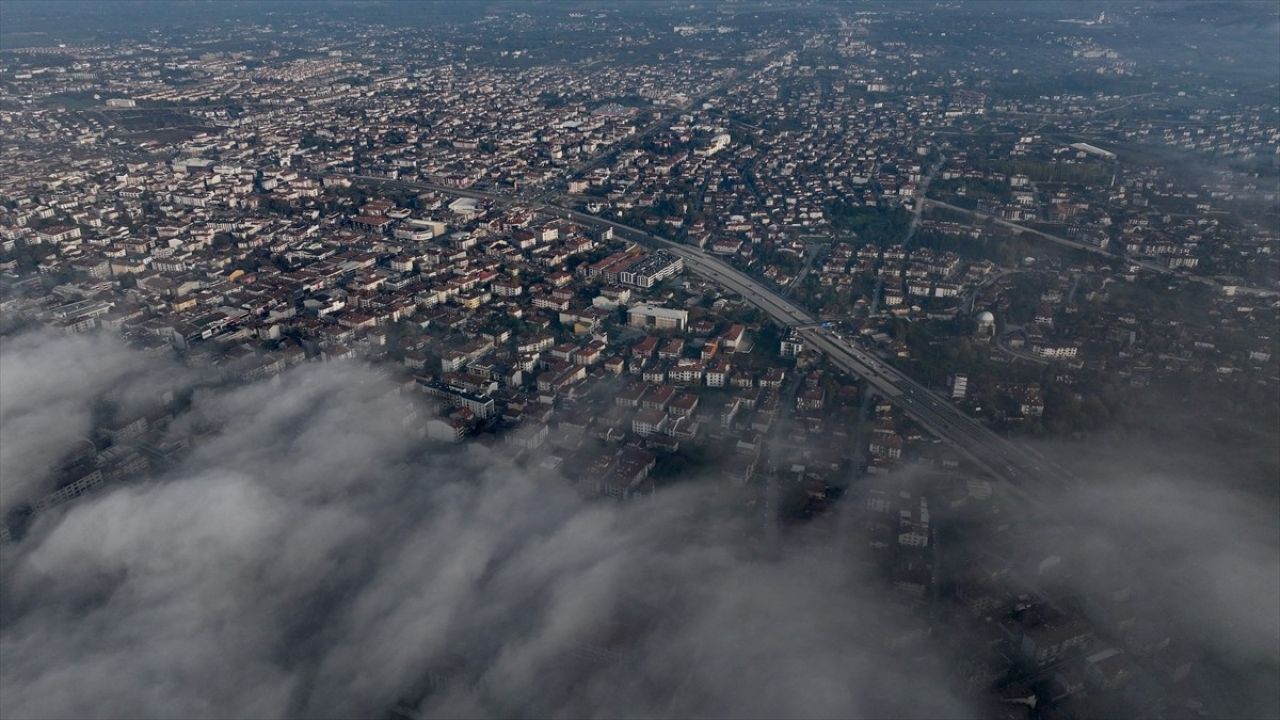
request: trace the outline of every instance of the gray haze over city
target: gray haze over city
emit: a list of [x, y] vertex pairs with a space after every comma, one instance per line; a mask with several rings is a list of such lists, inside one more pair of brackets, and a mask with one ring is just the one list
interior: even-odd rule
[[1272, 3], [410, 3], [40, 3], [0, 0], [0, 717], [7, 718], [1095, 718], [1280, 718], [1280, 36], [1280, 10]]

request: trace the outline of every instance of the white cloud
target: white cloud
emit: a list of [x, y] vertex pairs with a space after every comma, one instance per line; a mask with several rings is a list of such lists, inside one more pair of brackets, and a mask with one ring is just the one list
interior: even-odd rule
[[[500, 453], [477, 447], [430, 451], [417, 439], [413, 404], [373, 371], [354, 363], [302, 367], [276, 379], [228, 389], [201, 388], [173, 428], [200, 434], [186, 462], [163, 477], [104, 489], [39, 518], [24, 541], [3, 550], [5, 596], [0, 607], [0, 712], [4, 717], [344, 717], [381, 714], [399, 698], [417, 698], [429, 673], [455, 681], [424, 700], [431, 714], [616, 716], [629, 714], [800, 716], [955, 715], [965, 707], [930, 672], [901, 663], [883, 644], [905, 622], [868, 579], [851, 576], [845, 561], [814, 560], [800, 547], [767, 564], [744, 558], [741, 527], [715, 511], [716, 500], [695, 488], [661, 494], [654, 502], [621, 505], [580, 501], [565, 479], [527, 470]], [[17, 444], [13, 460], [38, 466], [49, 453]], [[77, 396], [45, 377], [43, 393], [75, 403]], [[606, 650], [614, 660], [584, 659], [583, 649]], [[25, 352], [46, 357], [62, 349], [54, 343]], [[29, 414], [42, 405], [34, 391], [22, 401]], [[97, 379], [78, 391], [96, 393]]]

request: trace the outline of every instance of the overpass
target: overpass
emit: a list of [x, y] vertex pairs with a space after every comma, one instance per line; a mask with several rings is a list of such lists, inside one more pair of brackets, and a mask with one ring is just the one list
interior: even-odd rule
[[1000, 436], [907, 375], [829, 329], [822, 327], [810, 313], [787, 300], [759, 281], [702, 250], [662, 238], [644, 230], [559, 205], [525, 200], [517, 196], [454, 188], [427, 183], [398, 181], [368, 176], [346, 176], [355, 179], [493, 201], [499, 204], [531, 206], [589, 226], [612, 228], [619, 237], [648, 246], [662, 248], [682, 258], [687, 269], [738, 294], [783, 326], [795, 328], [812, 348], [825, 354], [835, 366], [866, 381], [869, 387], [898, 404], [904, 413], [994, 478], [1007, 483], [1006, 488], [1017, 498], [1031, 500], [1039, 484], [1046, 480], [1058, 485], [1075, 482], [1076, 477], [1035, 451]]

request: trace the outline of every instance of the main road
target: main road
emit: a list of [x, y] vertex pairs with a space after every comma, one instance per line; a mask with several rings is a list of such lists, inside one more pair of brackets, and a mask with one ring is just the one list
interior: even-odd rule
[[810, 313], [724, 261], [697, 248], [661, 238], [642, 229], [552, 203], [508, 194], [500, 194], [353, 174], [350, 179], [488, 200], [501, 204], [531, 206], [589, 226], [610, 228], [621, 238], [665, 250], [681, 258], [687, 269], [736, 293], [783, 326], [794, 328], [810, 347], [825, 354], [835, 366], [866, 381], [871, 388], [897, 404], [911, 418], [991, 476], [1005, 482], [1012, 496], [1031, 500], [1040, 488], [1075, 482], [1075, 476], [1033, 450], [1002, 437], [910, 377], [821, 324]]
[[[928, 205], [986, 220], [1013, 231], [1020, 235], [1025, 233], [1053, 243], [1074, 249], [1096, 254], [1159, 274], [1179, 277], [1221, 290], [1224, 286], [1218, 280], [1209, 277], [1193, 275], [1186, 272], [1150, 261], [1125, 256], [1103, 248], [1048, 233], [986, 213], [972, 210], [941, 201], [924, 198], [919, 198], [916, 206]], [[1264, 297], [1273, 297], [1280, 296], [1280, 292], [1268, 288], [1236, 286], [1236, 293]]]

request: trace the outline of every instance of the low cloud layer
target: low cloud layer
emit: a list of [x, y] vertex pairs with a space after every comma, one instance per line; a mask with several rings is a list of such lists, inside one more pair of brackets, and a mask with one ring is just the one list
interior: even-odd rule
[[[1210, 468], [1183, 475], [1160, 467], [1172, 453], [1204, 458], [1204, 451], [1164, 450], [1164, 462], [1151, 451], [1129, 449], [1124, 458], [1099, 458], [1085, 467], [1092, 480], [1083, 487], [1050, 494], [1042, 520], [1028, 536], [1023, 550], [1028, 560], [1058, 557], [1063, 561], [1030, 576], [1060, 594], [1083, 599], [1086, 612], [1102, 631], [1102, 640], [1123, 648], [1136, 637], [1129, 649], [1142, 655], [1141, 646], [1168, 638], [1202, 678], [1210, 715], [1241, 717], [1280, 717], [1280, 501], [1273, 488], [1246, 490], [1243, 479], [1221, 477]], [[1107, 632], [1122, 620], [1130, 621], [1124, 632]]]
[[[24, 540], [0, 548], [0, 715], [7, 717], [380, 717], [399, 700], [429, 716], [533, 716], [954, 717], [971, 714], [931, 665], [892, 652], [886, 646], [910, 627], [879, 582], [854, 571], [856, 560], [792, 546], [770, 561], [753, 560], [731, 497], [692, 488], [625, 505], [581, 501], [562, 477], [519, 466], [502, 452], [471, 445], [447, 451], [429, 449], [417, 438], [417, 405], [367, 367], [336, 363], [305, 366], [277, 378], [231, 389], [198, 389], [172, 429], [198, 437], [182, 466], [152, 480], [115, 484], [38, 517]], [[6, 418], [35, 418], [55, 406], [84, 432], [84, 401], [119, 381], [138, 358], [108, 342], [111, 353], [81, 346], [82, 365], [59, 365], [66, 341], [26, 337], [5, 343], [5, 371], [17, 366], [31, 381], [20, 401], [5, 406]], [[59, 450], [5, 430], [6, 466], [39, 468]], [[65, 373], [83, 378], [69, 387]]]
[[91, 430], [95, 400], [105, 391], [136, 381], [154, 367], [148, 358], [131, 352], [118, 342], [108, 337], [60, 336], [33, 333], [4, 339], [0, 349], [0, 479], [0, 515], [46, 491], [50, 468], [77, 442], [86, 438]]
[[[5, 718], [383, 717], [394, 705], [425, 717], [977, 717], [983, 712], [951, 692], [942, 642], [906, 642], [917, 621], [861, 554], [859, 542], [833, 544], [822, 519], [812, 531], [790, 534], [776, 553], [757, 553], [740, 497], [711, 481], [687, 482], [647, 500], [623, 504], [582, 501], [564, 476], [475, 443], [444, 450], [422, 442], [419, 403], [372, 369], [355, 363], [310, 364], [271, 380], [228, 384], [128, 350], [108, 338], [6, 337], [1, 350], [5, 503], [27, 502], [48, 489], [46, 469], [84, 435], [104, 396], [124, 405], [172, 386], [183, 399], [170, 432], [195, 439], [181, 465], [148, 479], [116, 483], [38, 516], [21, 541], [0, 545], [0, 713]], [[1220, 684], [1212, 707], [1274, 717], [1280, 652], [1280, 542], [1275, 501], [1215, 482], [1210, 473], [1177, 480], [1131, 453], [1091, 468], [1089, 483], [1056, 496], [1012, 551], [1004, 534], [976, 535], [973, 547], [1012, 554], [1029, 567], [1054, 554], [1064, 561], [1031, 580], [1056, 593], [1099, 597], [1127, 587], [1139, 621], [1160, 625]], [[944, 550], [953, 560], [967, 551], [955, 541]]]

